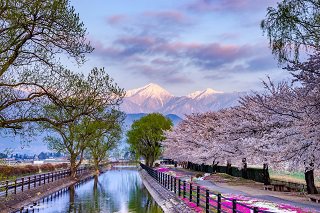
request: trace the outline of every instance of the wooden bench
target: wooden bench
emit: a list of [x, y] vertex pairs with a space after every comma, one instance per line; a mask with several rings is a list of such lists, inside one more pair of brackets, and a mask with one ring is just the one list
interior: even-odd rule
[[274, 184], [270, 185], [264, 185], [264, 190], [274, 191], [278, 191], [282, 192], [286, 191], [290, 191], [290, 188], [283, 184]]
[[285, 191], [285, 185], [283, 184], [273, 184], [274, 190], [274, 191], [278, 191], [282, 192]]
[[273, 186], [271, 185], [264, 185], [264, 190], [272, 191], [273, 190]]
[[310, 194], [306, 196], [310, 199], [308, 200], [318, 203], [320, 203], [320, 194]]

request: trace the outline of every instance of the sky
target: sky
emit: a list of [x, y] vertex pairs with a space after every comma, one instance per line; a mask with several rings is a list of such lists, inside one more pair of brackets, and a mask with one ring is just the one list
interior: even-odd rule
[[[87, 56], [87, 62], [79, 68], [72, 60], [63, 59], [67, 66], [75, 71], [87, 73], [94, 67], [104, 67], [117, 84], [126, 90], [143, 86], [150, 83], [159, 84], [173, 94], [179, 96], [185, 95], [195, 91], [210, 88], [220, 91], [228, 92], [258, 90], [262, 89], [261, 81], [268, 76], [277, 81], [288, 78], [289, 74], [281, 69], [272, 55], [268, 45], [268, 39], [260, 28], [260, 22], [266, 16], [267, 6], [276, 6], [276, 0], [123, 0], [71, 0], [71, 4], [79, 14], [87, 29], [87, 38], [96, 50]], [[33, 147], [44, 150], [46, 146], [39, 138], [29, 147], [21, 147], [24, 152], [32, 152]], [[5, 143], [0, 143], [0, 151], [12, 144], [9, 139], [4, 138]]]
[[287, 73], [281, 69], [272, 55], [268, 45], [268, 38], [263, 33], [260, 27], [260, 22], [266, 16], [267, 6], [276, 6], [276, 0], [181, 0], [177, 1], [171, 0], [119, 0], [115, 1], [97, 0], [84, 1], [72, 0], [71, 3], [79, 14], [87, 29], [87, 36], [95, 50], [87, 57], [88, 61], [82, 67], [74, 67], [80, 72], [87, 72], [94, 67], [104, 67], [117, 84], [126, 90], [143, 86], [149, 83], [156, 83], [162, 86], [175, 95], [185, 95], [193, 91], [208, 88], [227, 92], [257, 90], [262, 89], [261, 81], [268, 76], [276, 80], [288, 78]]

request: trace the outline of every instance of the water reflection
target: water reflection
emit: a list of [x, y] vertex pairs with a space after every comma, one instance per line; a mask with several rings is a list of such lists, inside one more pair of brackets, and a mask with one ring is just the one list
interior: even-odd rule
[[83, 184], [71, 187], [66, 191], [58, 196], [44, 202], [39, 203], [38, 205], [28, 209], [28, 211], [51, 213], [70, 212], [96, 213], [97, 212], [118, 212], [124, 213], [129, 212], [150, 213], [148, 212], [155, 213], [162, 212], [143, 185], [138, 172], [135, 170], [119, 169], [121, 170], [112, 170], [102, 174], [99, 176]]

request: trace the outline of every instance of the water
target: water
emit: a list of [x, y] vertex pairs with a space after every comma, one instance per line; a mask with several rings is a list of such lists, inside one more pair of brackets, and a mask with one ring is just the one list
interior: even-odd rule
[[117, 170], [112, 170], [102, 174], [97, 178], [88, 181], [75, 187], [74, 186], [56, 196], [50, 197], [40, 202], [36, 205], [28, 208], [28, 212], [60, 213], [71, 212], [93, 213], [100, 212], [118, 212], [124, 213], [128, 212], [147, 213], [158, 213], [162, 212], [161, 208], [154, 201], [144, 186], [137, 171], [128, 169], [121, 169]]

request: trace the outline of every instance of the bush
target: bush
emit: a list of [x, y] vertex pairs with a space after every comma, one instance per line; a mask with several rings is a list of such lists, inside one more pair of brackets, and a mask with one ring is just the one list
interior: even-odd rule
[[4, 180], [9, 178], [12, 177], [22, 176], [31, 174], [35, 174], [41, 172], [49, 172], [62, 169], [68, 169], [69, 167], [70, 166], [66, 163], [62, 163], [53, 165], [54, 164], [48, 163], [47, 164], [37, 165], [32, 165], [16, 166], [0, 165], [0, 180]]
[[39, 167], [38, 166], [30, 165], [26, 165], [25, 167], [27, 171], [27, 173], [38, 173], [39, 171]]
[[65, 169], [69, 168], [69, 165], [66, 163], [59, 163], [61, 164], [56, 164], [55, 167], [56, 171], [58, 169]]
[[49, 171], [54, 171], [55, 169], [55, 167], [50, 163], [46, 163], [48, 164], [44, 164], [40, 165], [40, 169], [42, 172]]
[[202, 174], [199, 173], [194, 176], [197, 178], [202, 177]]

